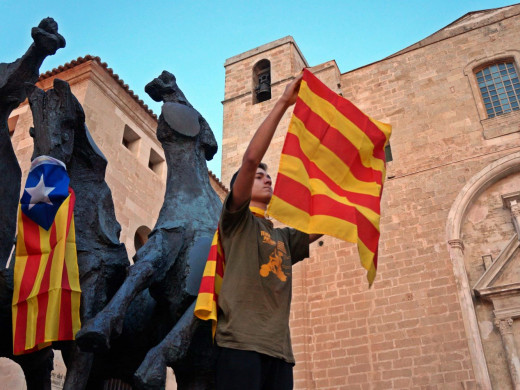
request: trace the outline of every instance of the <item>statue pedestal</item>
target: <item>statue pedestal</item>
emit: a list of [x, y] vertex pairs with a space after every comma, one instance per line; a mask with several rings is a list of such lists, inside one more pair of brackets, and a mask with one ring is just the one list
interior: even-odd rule
[[19, 365], [10, 360], [6, 358], [0, 358], [0, 390], [26, 390], [26, 386], [25, 379], [23, 372]]
[[[0, 358], [0, 390], [25, 390], [27, 389], [24, 375], [22, 370], [18, 364], [6, 358]], [[51, 374], [51, 390], [62, 390], [66, 373], [66, 369], [61, 356], [61, 352], [55, 350], [54, 365], [54, 369]], [[168, 368], [167, 372], [166, 385], [165, 390], [176, 390], [177, 388], [175, 377], [171, 368]]]

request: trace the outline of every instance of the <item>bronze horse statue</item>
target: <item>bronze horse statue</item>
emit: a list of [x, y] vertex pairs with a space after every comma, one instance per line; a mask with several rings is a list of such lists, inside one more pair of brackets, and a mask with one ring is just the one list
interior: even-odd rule
[[155, 335], [149, 339], [153, 342], [144, 349], [146, 356], [135, 376], [135, 385], [141, 389], [164, 389], [167, 365], [173, 367], [179, 389], [210, 389], [213, 385], [214, 348], [211, 337], [211, 326], [194, 318], [193, 309], [206, 260], [222, 206], [209, 181], [206, 160], [211, 159], [216, 152], [217, 146], [213, 133], [205, 120], [190, 104], [178, 86], [174, 74], [164, 71], [160, 76], [148, 84], [145, 90], [155, 100], [164, 102], [158, 125], [157, 136], [163, 147], [168, 167], [167, 184], [164, 201], [157, 222], [146, 243], [137, 253], [124, 283], [107, 306], [78, 332], [77, 341], [81, 349], [89, 351], [115, 351], [129, 340], [126, 330], [132, 322], [137, 308], [144, 301], [137, 299], [148, 290], [157, 304], [149, 317], [140, 319], [149, 325], [144, 332]]
[[[119, 240], [120, 226], [116, 219], [111, 192], [105, 180], [107, 161], [92, 139], [85, 123], [85, 115], [82, 107], [70, 90], [70, 86], [64, 81], [55, 78], [53, 88], [47, 92], [35, 87], [30, 88], [29, 101], [33, 116], [34, 127], [29, 130], [34, 140], [34, 150], [32, 158], [43, 155], [51, 156], [65, 163], [70, 180], [70, 186], [76, 194], [76, 201], [74, 212], [77, 254], [81, 289], [82, 289], [80, 311], [82, 324], [102, 310], [123, 282], [127, 267], [130, 265], [125, 247]], [[61, 350], [67, 369], [64, 390], [80, 390], [87, 387], [99, 389], [100, 383], [88, 384], [89, 374], [95, 355], [79, 350], [74, 341], [56, 343], [53, 347]]]
[[[107, 161], [92, 139], [85, 124], [85, 117], [82, 107], [70, 90], [68, 83], [55, 78], [54, 88], [46, 92], [34, 86], [27, 86], [29, 102], [32, 111], [34, 126], [29, 131], [34, 140], [33, 159], [42, 155], [53, 157], [65, 163], [70, 180], [70, 186], [76, 194], [76, 202], [74, 210], [76, 234], [76, 243], [81, 289], [82, 289], [80, 311], [82, 323], [94, 317], [108, 302], [122, 283], [129, 263], [125, 246], [119, 242], [120, 226], [116, 219], [110, 190], [105, 181]], [[81, 351], [73, 340], [53, 343], [52, 348], [61, 350], [67, 369], [64, 387], [65, 390], [97, 389], [102, 387], [102, 379], [89, 376], [94, 359], [94, 354]], [[26, 377], [28, 389], [50, 389], [50, 375], [53, 353], [49, 346], [43, 350], [19, 356], [12, 356], [2, 353], [21, 365]], [[11, 324], [12, 274], [10, 269], [5, 273], [5, 280], [0, 280], [0, 313], [5, 319], [2, 324]], [[0, 339], [0, 345], [5, 346], [5, 350], [12, 351], [12, 330], [9, 325], [10, 330], [1, 333], [5, 336]]]
[[[158, 221], [147, 243], [136, 253], [135, 264], [130, 269], [124, 245], [119, 242], [120, 227], [116, 220], [110, 190], [105, 182], [106, 160], [93, 141], [85, 125], [85, 114], [66, 81], [54, 80], [54, 89], [46, 92], [26, 84], [20, 93], [20, 81], [36, 81], [42, 53], [52, 54], [65, 43], [52, 19], [45, 19], [33, 32], [35, 43], [23, 58], [6, 67], [0, 64], [0, 123], [0, 158], [9, 172], [0, 181], [0, 197], [17, 201], [2, 203], [0, 235], [0, 264], [5, 264], [13, 246], [17, 204], [20, 190], [20, 170], [10, 142], [7, 119], [11, 111], [28, 95], [35, 126], [29, 131], [34, 138], [34, 158], [41, 155], [49, 155], [66, 163], [71, 185], [76, 194], [75, 220], [80, 280], [82, 289], [81, 318], [86, 327], [78, 334], [78, 341], [55, 342], [52, 348], [61, 349], [67, 368], [64, 389], [100, 389], [107, 378], [119, 378], [131, 384], [135, 371], [135, 384], [142, 389], [164, 389], [166, 365], [174, 368], [179, 389], [203, 389], [212, 387], [214, 355], [210, 326], [193, 318], [193, 307], [213, 232], [216, 227], [221, 204], [209, 182], [206, 163], [216, 153], [217, 145], [208, 123], [190, 104], [178, 86], [172, 73], [164, 72], [147, 86], [147, 92], [156, 100], [165, 102], [159, 121], [157, 135], [164, 148], [168, 167], [167, 191]], [[19, 357], [11, 357], [12, 345], [11, 312], [12, 269], [0, 269], [0, 316], [4, 337], [0, 339], [0, 354], [18, 362], [24, 371], [29, 390], [49, 390], [53, 351], [49, 348]]]

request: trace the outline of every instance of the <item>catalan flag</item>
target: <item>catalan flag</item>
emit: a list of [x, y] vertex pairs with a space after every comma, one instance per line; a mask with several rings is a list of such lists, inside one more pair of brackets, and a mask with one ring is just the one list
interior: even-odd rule
[[64, 340], [73, 340], [80, 327], [80, 289], [73, 212], [75, 200], [74, 192], [69, 186], [69, 180], [64, 163], [48, 156], [40, 156], [32, 162], [31, 167], [20, 203], [18, 221], [18, 231], [14, 272], [14, 287], [12, 305], [13, 337], [13, 355], [25, 354], [49, 346], [53, 341]]
[[391, 126], [368, 117], [349, 101], [332, 91], [308, 70], [305, 70], [282, 152], [279, 170], [273, 196], [267, 210], [269, 215], [286, 224], [306, 233], [321, 233], [357, 244], [362, 265], [367, 271], [367, 280], [372, 284], [376, 274], [379, 236], [380, 202], [385, 174], [385, 159], [384, 150], [391, 133]]
[[220, 238], [221, 237], [218, 228], [214, 235], [207, 260], [204, 271], [194, 311], [195, 316], [203, 320], [212, 320], [212, 333], [214, 338], [216, 330], [218, 309], [218, 298], [224, 274], [225, 264], [225, 257]]
[[[224, 276], [225, 266], [225, 254], [222, 245], [218, 227], [213, 238], [203, 274], [194, 312], [195, 316], [203, 320], [212, 320], [212, 333], [214, 338], [216, 330], [218, 313], [218, 298]], [[253, 215], [259, 218], [265, 218], [265, 214], [264, 210], [253, 206], [249, 207]]]

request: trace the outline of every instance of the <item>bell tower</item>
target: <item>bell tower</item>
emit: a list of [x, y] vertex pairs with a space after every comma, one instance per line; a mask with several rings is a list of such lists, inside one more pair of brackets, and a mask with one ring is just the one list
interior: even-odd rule
[[[286, 86], [293, 78], [295, 74], [308, 65], [300, 50], [291, 35], [272, 42], [227, 59], [224, 65], [226, 70], [225, 83], [225, 96], [223, 102], [222, 181], [228, 188], [230, 178], [240, 165], [243, 154], [251, 138], [256, 130], [283, 92]], [[268, 165], [271, 176], [275, 175], [278, 169], [279, 157], [292, 110], [288, 110], [279, 125], [264, 161]]]

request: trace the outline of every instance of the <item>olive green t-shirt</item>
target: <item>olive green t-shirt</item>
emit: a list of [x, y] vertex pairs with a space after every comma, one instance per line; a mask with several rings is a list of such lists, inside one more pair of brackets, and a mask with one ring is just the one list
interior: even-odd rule
[[219, 224], [222, 244], [225, 256], [225, 269], [223, 282], [218, 299], [219, 310], [216, 334], [216, 341], [219, 346], [223, 347], [254, 351], [285, 360], [290, 363], [294, 363], [289, 328], [289, 318], [292, 289], [292, 265], [309, 256], [309, 235], [290, 228], [274, 228], [270, 221], [254, 216], [249, 209], [249, 202], [235, 212], [229, 212], [227, 206], [230, 195], [225, 200]]

